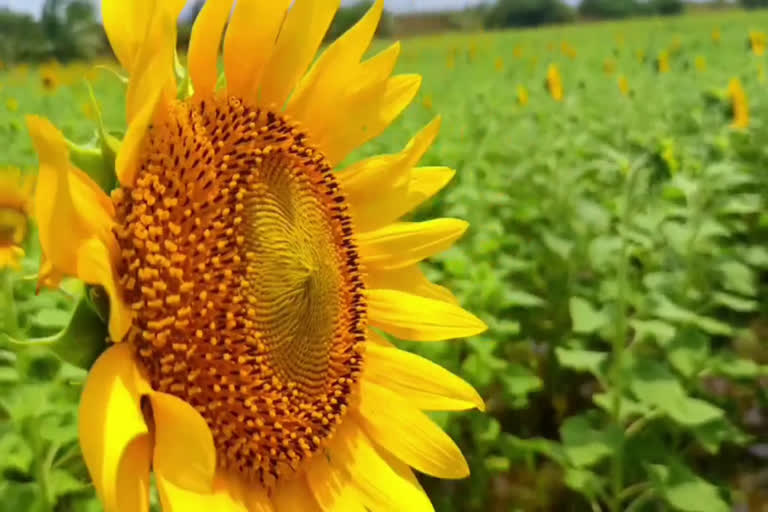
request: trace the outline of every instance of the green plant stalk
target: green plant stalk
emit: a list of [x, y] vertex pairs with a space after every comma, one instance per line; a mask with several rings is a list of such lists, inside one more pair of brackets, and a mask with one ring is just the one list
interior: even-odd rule
[[40, 489], [44, 512], [53, 512], [56, 504], [56, 499], [50, 487], [49, 478], [55, 456], [58, 451], [59, 447], [57, 442], [48, 447], [46, 455], [43, 459], [39, 461], [37, 474], [37, 478]]
[[12, 336], [18, 335], [17, 313], [13, 294], [13, 283], [12, 274], [9, 269], [0, 269], [0, 332], [4, 332]]
[[[617, 270], [617, 294], [615, 328], [615, 332], [612, 349], [613, 361], [610, 377], [613, 393], [611, 408], [611, 417], [622, 432], [623, 426], [621, 420], [621, 401], [624, 389], [623, 374], [623, 361], [626, 344], [627, 324], [628, 262], [626, 232], [629, 225], [629, 215], [637, 169], [630, 167], [624, 189], [624, 201], [619, 228], [621, 239], [621, 247]], [[622, 494], [624, 486], [623, 466], [624, 462], [624, 441], [623, 436], [614, 453], [611, 463], [611, 496], [610, 511], [615, 512], [621, 512]]]

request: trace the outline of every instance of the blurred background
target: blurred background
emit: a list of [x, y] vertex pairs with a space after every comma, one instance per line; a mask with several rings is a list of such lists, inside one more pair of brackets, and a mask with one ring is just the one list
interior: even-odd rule
[[[433, 415], [459, 444], [470, 462], [472, 477], [461, 481], [421, 480], [439, 512], [482, 511], [768, 511], [768, 96], [765, 59], [768, 0], [717, 1], [647, 0], [385, 0], [386, 12], [370, 54], [402, 39], [398, 71], [421, 73], [425, 79], [415, 102], [388, 131], [349, 158], [399, 151], [414, 132], [439, 113], [444, 118], [441, 136], [419, 165], [446, 165], [458, 170], [452, 183], [413, 217], [453, 216], [470, 220], [471, 228], [457, 246], [429, 261], [427, 275], [455, 292], [462, 305], [488, 322], [489, 331], [473, 339], [434, 344], [397, 342], [449, 368], [475, 385], [487, 402], [488, 411]], [[36, 160], [24, 123], [26, 113], [46, 115], [78, 145], [92, 141], [99, 119], [112, 131], [124, 130], [123, 81], [107, 44], [96, 3], [82, 0], [0, 0], [0, 165], [34, 175]], [[76, 426], [77, 403], [85, 373], [41, 350], [16, 348], [0, 336], [0, 511], [73, 512], [100, 510], [79, 454]], [[31, 222], [21, 269], [0, 271], [0, 329], [22, 339], [54, 335], [67, 324], [79, 283], [66, 281], [60, 290], [34, 293], [40, 250]], [[370, 4], [344, 1], [327, 35], [330, 42], [357, 21]], [[178, 49], [183, 63], [192, 20], [204, 2], [192, 1], [180, 19]], [[15, 222], [0, 208], [0, 234]]]

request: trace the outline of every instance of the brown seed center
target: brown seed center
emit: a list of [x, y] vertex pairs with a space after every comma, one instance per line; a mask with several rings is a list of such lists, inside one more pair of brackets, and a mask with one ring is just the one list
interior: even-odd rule
[[120, 227], [116, 230], [122, 251], [121, 282], [126, 298], [137, 313], [129, 337], [154, 389], [178, 396], [197, 409], [212, 430], [219, 465], [270, 485], [287, 472], [296, 471], [331, 435], [346, 409], [359, 376], [365, 325], [365, 307], [356, 249], [345, 202], [325, 157], [308, 144], [306, 134], [278, 114], [246, 106], [236, 98], [175, 103], [165, 121], [154, 124], [145, 141], [135, 186], [113, 193]]

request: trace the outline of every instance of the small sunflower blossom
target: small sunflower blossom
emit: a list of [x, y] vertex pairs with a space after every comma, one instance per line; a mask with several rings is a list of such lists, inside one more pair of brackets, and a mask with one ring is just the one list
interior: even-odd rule
[[578, 54], [577, 50], [569, 43], [569, 42], [565, 41], [561, 43], [561, 50], [562, 54], [572, 60], [576, 58]]
[[624, 75], [620, 75], [617, 80], [617, 84], [620, 91], [623, 96], [629, 96], [630, 92], [630, 87], [628, 79]]
[[25, 255], [22, 245], [27, 236], [29, 228], [29, 221], [32, 211], [33, 192], [35, 179], [32, 174], [22, 174], [18, 167], [0, 168], [0, 269], [7, 268], [18, 269], [20, 259]]
[[764, 32], [760, 31], [753, 30], [749, 32], [748, 43], [751, 50], [754, 55], [760, 57], [765, 54], [766, 46], [768, 42], [768, 38]]
[[665, 50], [660, 52], [657, 58], [656, 65], [658, 73], [668, 73], [670, 70], [669, 52]]
[[749, 109], [747, 97], [740, 80], [734, 77], [729, 83], [727, 92], [731, 102], [732, 118], [732, 122], [731, 126], [736, 129], [746, 129], [749, 125]]
[[529, 101], [529, 97], [527, 89], [522, 85], [518, 85], [516, 93], [517, 101], [520, 106], [526, 106]]
[[[174, 70], [175, 26], [185, 0], [103, 0], [104, 27], [116, 57], [129, 76], [126, 98], [127, 131], [115, 154], [102, 153], [114, 166], [118, 185], [108, 194], [72, 160], [74, 149], [47, 119], [31, 116], [26, 120], [41, 164], [35, 204], [47, 275], [72, 275], [107, 294], [109, 345], [89, 371], [78, 412], [82, 454], [106, 512], [146, 512], [152, 471], [164, 512], [203, 510], [227, 512], [433, 511], [411, 468], [439, 478], [464, 478], [470, 470], [458, 447], [423, 411], [484, 409], [483, 400], [468, 383], [426, 359], [396, 348], [379, 333], [422, 343], [471, 336], [486, 330], [483, 322], [460, 307], [452, 292], [427, 280], [418, 263], [452, 245], [469, 226], [458, 218], [405, 223], [399, 219], [445, 186], [455, 173], [446, 167], [416, 167], [440, 129], [439, 117], [426, 125], [400, 152], [371, 157], [335, 170], [353, 150], [383, 132], [418, 93], [419, 75], [392, 75], [400, 49], [398, 42], [362, 61], [382, 14], [383, 0], [377, 0], [361, 20], [314, 59], [340, 3], [336, 0], [277, 0], [266, 2], [207, 0], [193, 24], [185, 73], [179, 81]], [[224, 81], [218, 75], [219, 47], [223, 36]]]
[[57, 88], [61, 85], [62, 79], [62, 72], [57, 62], [53, 62], [47, 63], [41, 66], [39, 70], [40, 80], [40, 84], [45, 91], [49, 93], [55, 92]]
[[695, 57], [694, 64], [695, 68], [698, 72], [702, 72], [706, 71], [707, 67], [706, 57], [700, 55]]
[[714, 27], [711, 33], [711, 38], [713, 43], [718, 44], [720, 43], [721, 39], [721, 32], [719, 28], [720, 27]]
[[551, 96], [554, 100], [559, 102], [563, 100], [564, 94], [561, 76], [557, 66], [554, 64], [550, 64], [547, 71], [546, 80], [546, 86]]
[[616, 70], [616, 63], [615, 59], [611, 58], [606, 58], [604, 61], [603, 66], [603, 70], [606, 75], [612, 75]]

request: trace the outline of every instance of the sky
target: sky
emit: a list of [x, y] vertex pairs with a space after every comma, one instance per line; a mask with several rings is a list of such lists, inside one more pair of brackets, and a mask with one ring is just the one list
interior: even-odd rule
[[[449, 9], [458, 9], [483, 3], [484, 0], [385, 0], [385, 7], [393, 12], [431, 11]], [[14, 10], [23, 11], [38, 15], [45, 0], [0, 0], [0, 8], [5, 7], [9, 7]], [[342, 0], [343, 4], [354, 3], [354, 0]]]

